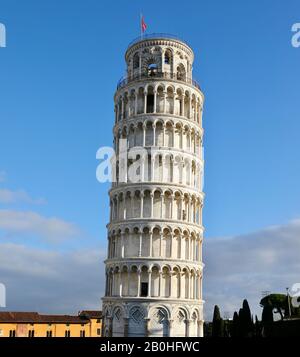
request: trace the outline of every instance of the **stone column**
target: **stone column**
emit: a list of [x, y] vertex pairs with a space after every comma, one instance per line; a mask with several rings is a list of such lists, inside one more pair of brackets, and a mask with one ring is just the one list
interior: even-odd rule
[[121, 103], [121, 120], [125, 119], [124, 118], [124, 99], [122, 96]]
[[111, 236], [110, 241], [110, 258], [111, 258], [115, 257], [113, 256], [114, 244], [114, 238], [115, 237]]
[[190, 325], [192, 320], [188, 319], [185, 320], [186, 326], [186, 337], [190, 337]]
[[134, 192], [131, 192], [131, 218], [135, 218], [134, 215], [135, 215], [134, 208], [134, 196], [135, 196]]
[[158, 296], [161, 297], [162, 293], [162, 271], [159, 271], [159, 283]]
[[139, 250], [138, 254], [140, 258], [142, 255], [142, 244], [143, 234], [144, 233], [140, 232], [139, 241]]
[[179, 273], [180, 275], [180, 298], [183, 299], [185, 298], [185, 289], [184, 291], [183, 286], [186, 288], [185, 283], [184, 281], [184, 285], [183, 283], [183, 279], [185, 280], [185, 273]]
[[153, 216], [153, 211], [154, 199], [154, 195], [151, 191], [150, 196], [150, 217], [152, 220]]
[[139, 53], [139, 75], [141, 79], [142, 71], [142, 55], [143, 54]]
[[189, 196], [188, 201], [188, 217], [187, 218], [188, 222], [191, 222], [191, 199]]
[[112, 328], [112, 317], [110, 316], [105, 319], [107, 319], [108, 327], [108, 334], [109, 336], [107, 337], [112, 337], [112, 331], [113, 333]]
[[130, 270], [128, 270], [127, 273], [127, 296], [130, 296]]
[[169, 296], [167, 297], [172, 297], [172, 278], [173, 276], [172, 271], [170, 271], [168, 272], [169, 276], [169, 282], [170, 280], [169, 287]]
[[157, 108], [157, 91], [154, 91], [153, 95], [154, 93], [154, 108], [153, 113], [156, 113], [157, 109], [156, 106]]
[[121, 298], [122, 294], [122, 276], [120, 271], [119, 270], [118, 275], [119, 290], [119, 294], [118, 294]]
[[135, 102], [134, 115], [137, 115], [138, 111], [138, 93], [136, 93], [135, 96]]
[[154, 124], [152, 124], [153, 132], [153, 146], [156, 146], [155, 135], [156, 129], [156, 125]]
[[142, 271], [138, 270], [138, 286], [137, 293], [137, 297], [140, 297], [140, 293], [141, 291], [140, 292], [141, 285], [140, 287], [141, 283], [141, 272]]
[[149, 240], [149, 251], [150, 249], [149, 253], [149, 257], [152, 257], [152, 251], [153, 237], [153, 233], [151, 230], [149, 233], [150, 242]]
[[199, 337], [203, 337], [203, 320], [197, 320], [197, 336]]
[[180, 132], [180, 149], [183, 149], [183, 137], [184, 129], [185, 128], [181, 127]]
[[202, 125], [202, 118], [203, 110], [200, 106], [199, 115], [199, 123], [201, 127]]
[[147, 146], [146, 145], [146, 128], [144, 123], [143, 125], [143, 147]]
[[164, 73], [164, 68], [165, 54], [165, 50], [162, 50], [161, 57], [161, 72]]
[[182, 243], [183, 239], [184, 239], [182, 234], [180, 232], [179, 235], [179, 242], [180, 246], [179, 250], [180, 254], [179, 255], [180, 259], [183, 259], [183, 248], [182, 250], [183, 246], [183, 241]]
[[150, 318], [145, 318], [145, 322], [146, 336], [144, 337], [149, 337], [150, 335]]
[[119, 120], [119, 102], [116, 107], [116, 122], [120, 121]]
[[155, 180], [155, 157], [151, 157], [151, 181], [154, 182]]
[[111, 257], [110, 251], [111, 249], [111, 239], [109, 235], [108, 237], [108, 248], [107, 246], [108, 259], [112, 258]]
[[[165, 170], [165, 156], [162, 152], [161, 157], [161, 172], [162, 170], [161, 175], [160, 182], [164, 182]], [[160, 160], [160, 154], [158, 157], [158, 160]], [[158, 163], [158, 170], [159, 168], [159, 161]]]
[[200, 281], [200, 298], [202, 301], [202, 288], [203, 278], [201, 274]]
[[172, 319], [168, 319], [169, 329], [169, 337], [172, 337], [173, 335], [173, 320]]
[[111, 199], [110, 201], [110, 221], [112, 221], [113, 215], [112, 217], [113, 209], [113, 205]]
[[147, 92], [145, 92], [144, 95], [144, 114], [148, 113], [147, 112]]
[[162, 246], [163, 232], [160, 232], [160, 249], [159, 256], [162, 257]]
[[117, 196], [116, 201], [116, 219], [118, 222], [119, 218], [119, 200]]
[[141, 191], [140, 196], [140, 218], [143, 218], [143, 213], [144, 199], [144, 195]]
[[121, 258], [124, 258], [124, 249], [125, 251], [124, 242], [124, 234], [125, 233], [121, 232]]
[[203, 237], [200, 242], [200, 260], [202, 263], [202, 257], [203, 259], [202, 255], [203, 255], [202, 249], [203, 241]]
[[167, 92], [163, 92], [163, 113], [166, 113], [166, 104]]
[[129, 335], [129, 318], [127, 317], [122, 318], [124, 319], [124, 337], [128, 337]]
[[170, 215], [170, 219], [171, 219], [175, 218], [173, 216], [173, 208], [175, 196], [173, 193], [171, 196], [171, 206]]
[[115, 202], [113, 198], [112, 201], [112, 219], [115, 220]]
[[115, 275], [112, 271], [110, 281], [110, 296], [115, 296], [115, 289], [114, 291], [115, 287], [114, 288], [115, 280]]
[[171, 107], [173, 107], [171, 111], [171, 115], [172, 113], [174, 116], [175, 112], [175, 99], [176, 93], [174, 92], [172, 93], [173, 95], [172, 99], [173, 97], [173, 106]]
[[[176, 292], [176, 297], [177, 297], [181, 298], [182, 294], [181, 296], [182, 285], [181, 274], [179, 271], [176, 276], [176, 282], [177, 282], [179, 286], [178, 285], [178, 290]], [[178, 280], [178, 276], [179, 274], [179, 278]], [[178, 293], [179, 290], [179, 295]]]
[[108, 296], [108, 275], [106, 272], [105, 277], [106, 280], [105, 285], [105, 296]]
[[147, 297], [151, 297], [151, 281], [152, 273], [150, 269], [148, 272], [148, 292]]

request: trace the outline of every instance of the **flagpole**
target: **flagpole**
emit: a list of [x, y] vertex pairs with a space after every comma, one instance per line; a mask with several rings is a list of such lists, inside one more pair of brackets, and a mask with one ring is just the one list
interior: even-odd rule
[[140, 13], [140, 31], [141, 41], [143, 37], [142, 22], [142, 13]]

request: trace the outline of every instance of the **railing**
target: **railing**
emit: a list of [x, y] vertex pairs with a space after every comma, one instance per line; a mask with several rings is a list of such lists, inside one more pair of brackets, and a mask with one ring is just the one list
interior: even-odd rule
[[175, 35], [166, 33], [154, 33], [150, 34], [143, 34], [143, 35], [136, 38], [132, 41], [129, 44], [127, 48], [127, 49], [139, 42], [144, 40], [157, 39], [165, 39], [176, 40], [182, 42], [186, 44], [190, 47], [190, 45], [186, 41]]
[[200, 86], [197, 82], [197, 81], [192, 79], [185, 76], [180, 76], [176, 73], [164, 72], [152, 72], [148, 73], [142, 73], [138, 74], [128, 77], [122, 77], [118, 82], [117, 86], [117, 90], [118, 90], [123, 87], [132, 82], [139, 80], [150, 79], [154, 79], [158, 78], [175, 80], [177, 81], [181, 81], [192, 85], [201, 90]]

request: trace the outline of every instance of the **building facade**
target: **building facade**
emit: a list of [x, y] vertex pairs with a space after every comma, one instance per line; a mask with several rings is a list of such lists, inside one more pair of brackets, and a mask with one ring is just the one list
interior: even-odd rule
[[202, 114], [204, 97], [199, 85], [192, 79], [193, 51], [188, 44], [172, 35], [153, 34], [133, 41], [127, 49], [125, 56], [127, 71], [126, 77], [119, 81], [114, 98], [115, 107], [114, 148], [117, 154], [115, 162], [115, 178], [110, 191], [110, 221], [108, 225], [108, 256], [106, 262], [106, 288], [103, 300], [103, 336], [203, 336], [202, 264], [202, 244], [203, 238], [202, 211], [204, 195], [202, 191], [203, 160], [202, 147], [203, 132], [202, 125]]
[[73, 315], [46, 315], [35, 312], [0, 312], [0, 337], [101, 337], [102, 325], [102, 315], [101, 311], [82, 311], [77, 316]]

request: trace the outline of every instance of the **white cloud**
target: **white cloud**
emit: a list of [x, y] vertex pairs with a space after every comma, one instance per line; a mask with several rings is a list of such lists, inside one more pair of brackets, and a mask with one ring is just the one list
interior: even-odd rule
[[300, 282], [300, 261], [299, 257], [300, 247], [300, 219], [291, 222], [285, 225], [269, 227], [260, 231], [245, 235], [221, 239], [206, 239], [203, 249], [205, 266], [204, 275], [204, 298], [206, 301], [205, 309], [207, 318], [211, 318], [214, 304], [219, 305], [222, 311], [227, 311], [232, 313], [240, 308], [243, 299], [247, 298], [252, 307], [252, 311], [260, 316], [261, 310], [259, 306], [259, 302], [261, 298], [262, 291], [268, 291], [285, 293], [285, 288], [293, 285], [293, 283]]
[[[300, 281], [300, 220], [296, 220], [285, 225], [269, 228], [246, 235], [220, 239], [206, 238], [203, 251], [205, 264], [204, 281], [205, 316], [207, 320], [211, 319], [214, 304], [219, 305], [222, 312], [232, 313], [240, 308], [243, 299], [247, 297], [253, 313], [260, 316], [261, 310], [259, 303], [262, 291], [269, 290], [273, 292], [285, 292], [285, 288]], [[33, 310], [52, 313], [75, 313], [80, 309], [95, 309], [99, 308], [105, 282], [103, 260], [107, 253], [100, 248], [62, 253], [31, 248], [17, 244], [0, 244], [0, 283], [5, 283], [7, 290], [7, 310]]]
[[99, 309], [100, 307], [104, 284], [104, 267], [102, 262], [105, 255], [101, 248], [63, 253], [30, 248], [25, 246], [14, 244], [0, 244], [0, 282], [6, 286], [7, 298], [6, 305], [6, 310], [18, 310], [37, 311], [47, 313], [70, 313], [75, 314], [82, 309]]
[[9, 204], [21, 202], [38, 205], [46, 203], [45, 199], [41, 198], [35, 199], [31, 198], [29, 194], [23, 190], [11, 191], [13, 190], [5, 189], [0, 189], [0, 203], [3, 204]]
[[79, 228], [74, 224], [55, 217], [48, 218], [34, 212], [24, 211], [4, 210], [0, 210], [0, 230], [4, 231], [5, 234], [15, 234], [23, 237], [27, 234], [36, 235], [40, 238], [53, 242], [57, 242], [66, 239], [78, 236], [80, 232]]

